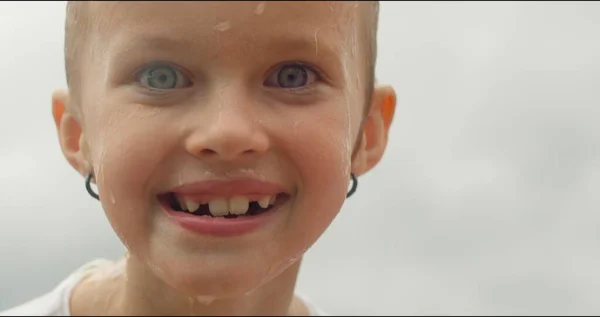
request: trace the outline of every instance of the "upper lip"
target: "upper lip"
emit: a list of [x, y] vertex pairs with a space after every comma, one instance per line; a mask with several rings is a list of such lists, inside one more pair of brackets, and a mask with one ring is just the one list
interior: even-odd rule
[[285, 187], [279, 184], [270, 182], [262, 181], [250, 178], [239, 178], [241, 179], [225, 180], [208, 180], [186, 184], [174, 188], [169, 191], [178, 195], [178, 196], [191, 197], [207, 196], [218, 197], [249, 196], [266, 196], [271, 195], [271, 196], [286, 192]]

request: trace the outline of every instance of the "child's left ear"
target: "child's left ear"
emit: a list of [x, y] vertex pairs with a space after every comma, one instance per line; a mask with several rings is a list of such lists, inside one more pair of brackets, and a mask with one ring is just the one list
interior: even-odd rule
[[377, 86], [374, 91], [371, 107], [364, 121], [363, 129], [359, 147], [352, 164], [352, 172], [356, 175], [361, 175], [372, 169], [381, 159], [387, 145], [389, 129], [395, 112], [396, 102], [396, 94], [394, 90], [391, 86]]

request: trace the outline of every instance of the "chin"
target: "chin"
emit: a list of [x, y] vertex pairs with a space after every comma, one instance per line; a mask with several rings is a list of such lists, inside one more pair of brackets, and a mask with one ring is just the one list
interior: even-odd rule
[[275, 278], [279, 272], [270, 272], [256, 263], [248, 265], [243, 260], [236, 263], [229, 263], [224, 266], [219, 264], [219, 260], [213, 263], [201, 265], [193, 269], [185, 265], [169, 265], [163, 269], [153, 268], [154, 273], [165, 281], [164, 282], [185, 295], [194, 298], [199, 298], [222, 299], [243, 296], [256, 289]]

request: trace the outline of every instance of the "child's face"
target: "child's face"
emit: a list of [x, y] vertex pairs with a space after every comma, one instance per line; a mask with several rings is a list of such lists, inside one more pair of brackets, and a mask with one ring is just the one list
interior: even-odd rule
[[[371, 112], [364, 116], [366, 104], [365, 69], [368, 62], [364, 52], [367, 45], [360, 36], [361, 8], [351, 3], [319, 2], [300, 3], [202, 2], [161, 3], [130, 2], [93, 5], [94, 31], [88, 39], [89, 51], [82, 59], [79, 109], [82, 115], [59, 114], [60, 97], [55, 100], [55, 112], [63, 149], [70, 162], [83, 174], [94, 171], [102, 205], [113, 228], [132, 254], [173, 287], [198, 295], [219, 295], [243, 293], [265, 283], [295, 262], [322, 235], [344, 204], [351, 170], [360, 175], [374, 166], [382, 155], [393, 108], [393, 90], [377, 90]], [[159, 199], [160, 194], [177, 192], [177, 186], [212, 180], [236, 181], [242, 177], [277, 184], [287, 197], [275, 212], [250, 232], [222, 236], [188, 230], [172, 219]], [[205, 202], [236, 193], [203, 193], [191, 198]]]

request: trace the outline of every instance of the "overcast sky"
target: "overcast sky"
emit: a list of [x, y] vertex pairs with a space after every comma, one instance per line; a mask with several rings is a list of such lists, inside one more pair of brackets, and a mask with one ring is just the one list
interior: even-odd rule
[[[384, 2], [381, 9], [377, 78], [396, 87], [399, 102], [387, 152], [380, 165], [360, 180], [358, 191], [316, 246], [307, 253], [298, 289], [331, 314], [600, 314], [600, 194], [600, 33], [600, 3], [519, 2], [405, 3]], [[124, 252], [97, 202], [86, 196], [83, 179], [68, 166], [59, 149], [50, 110], [51, 90], [65, 86], [63, 55], [64, 2], [0, 2], [0, 86], [2, 109], [0, 120], [0, 302], [0, 311], [48, 291], [75, 268], [96, 257], [116, 258]]]

